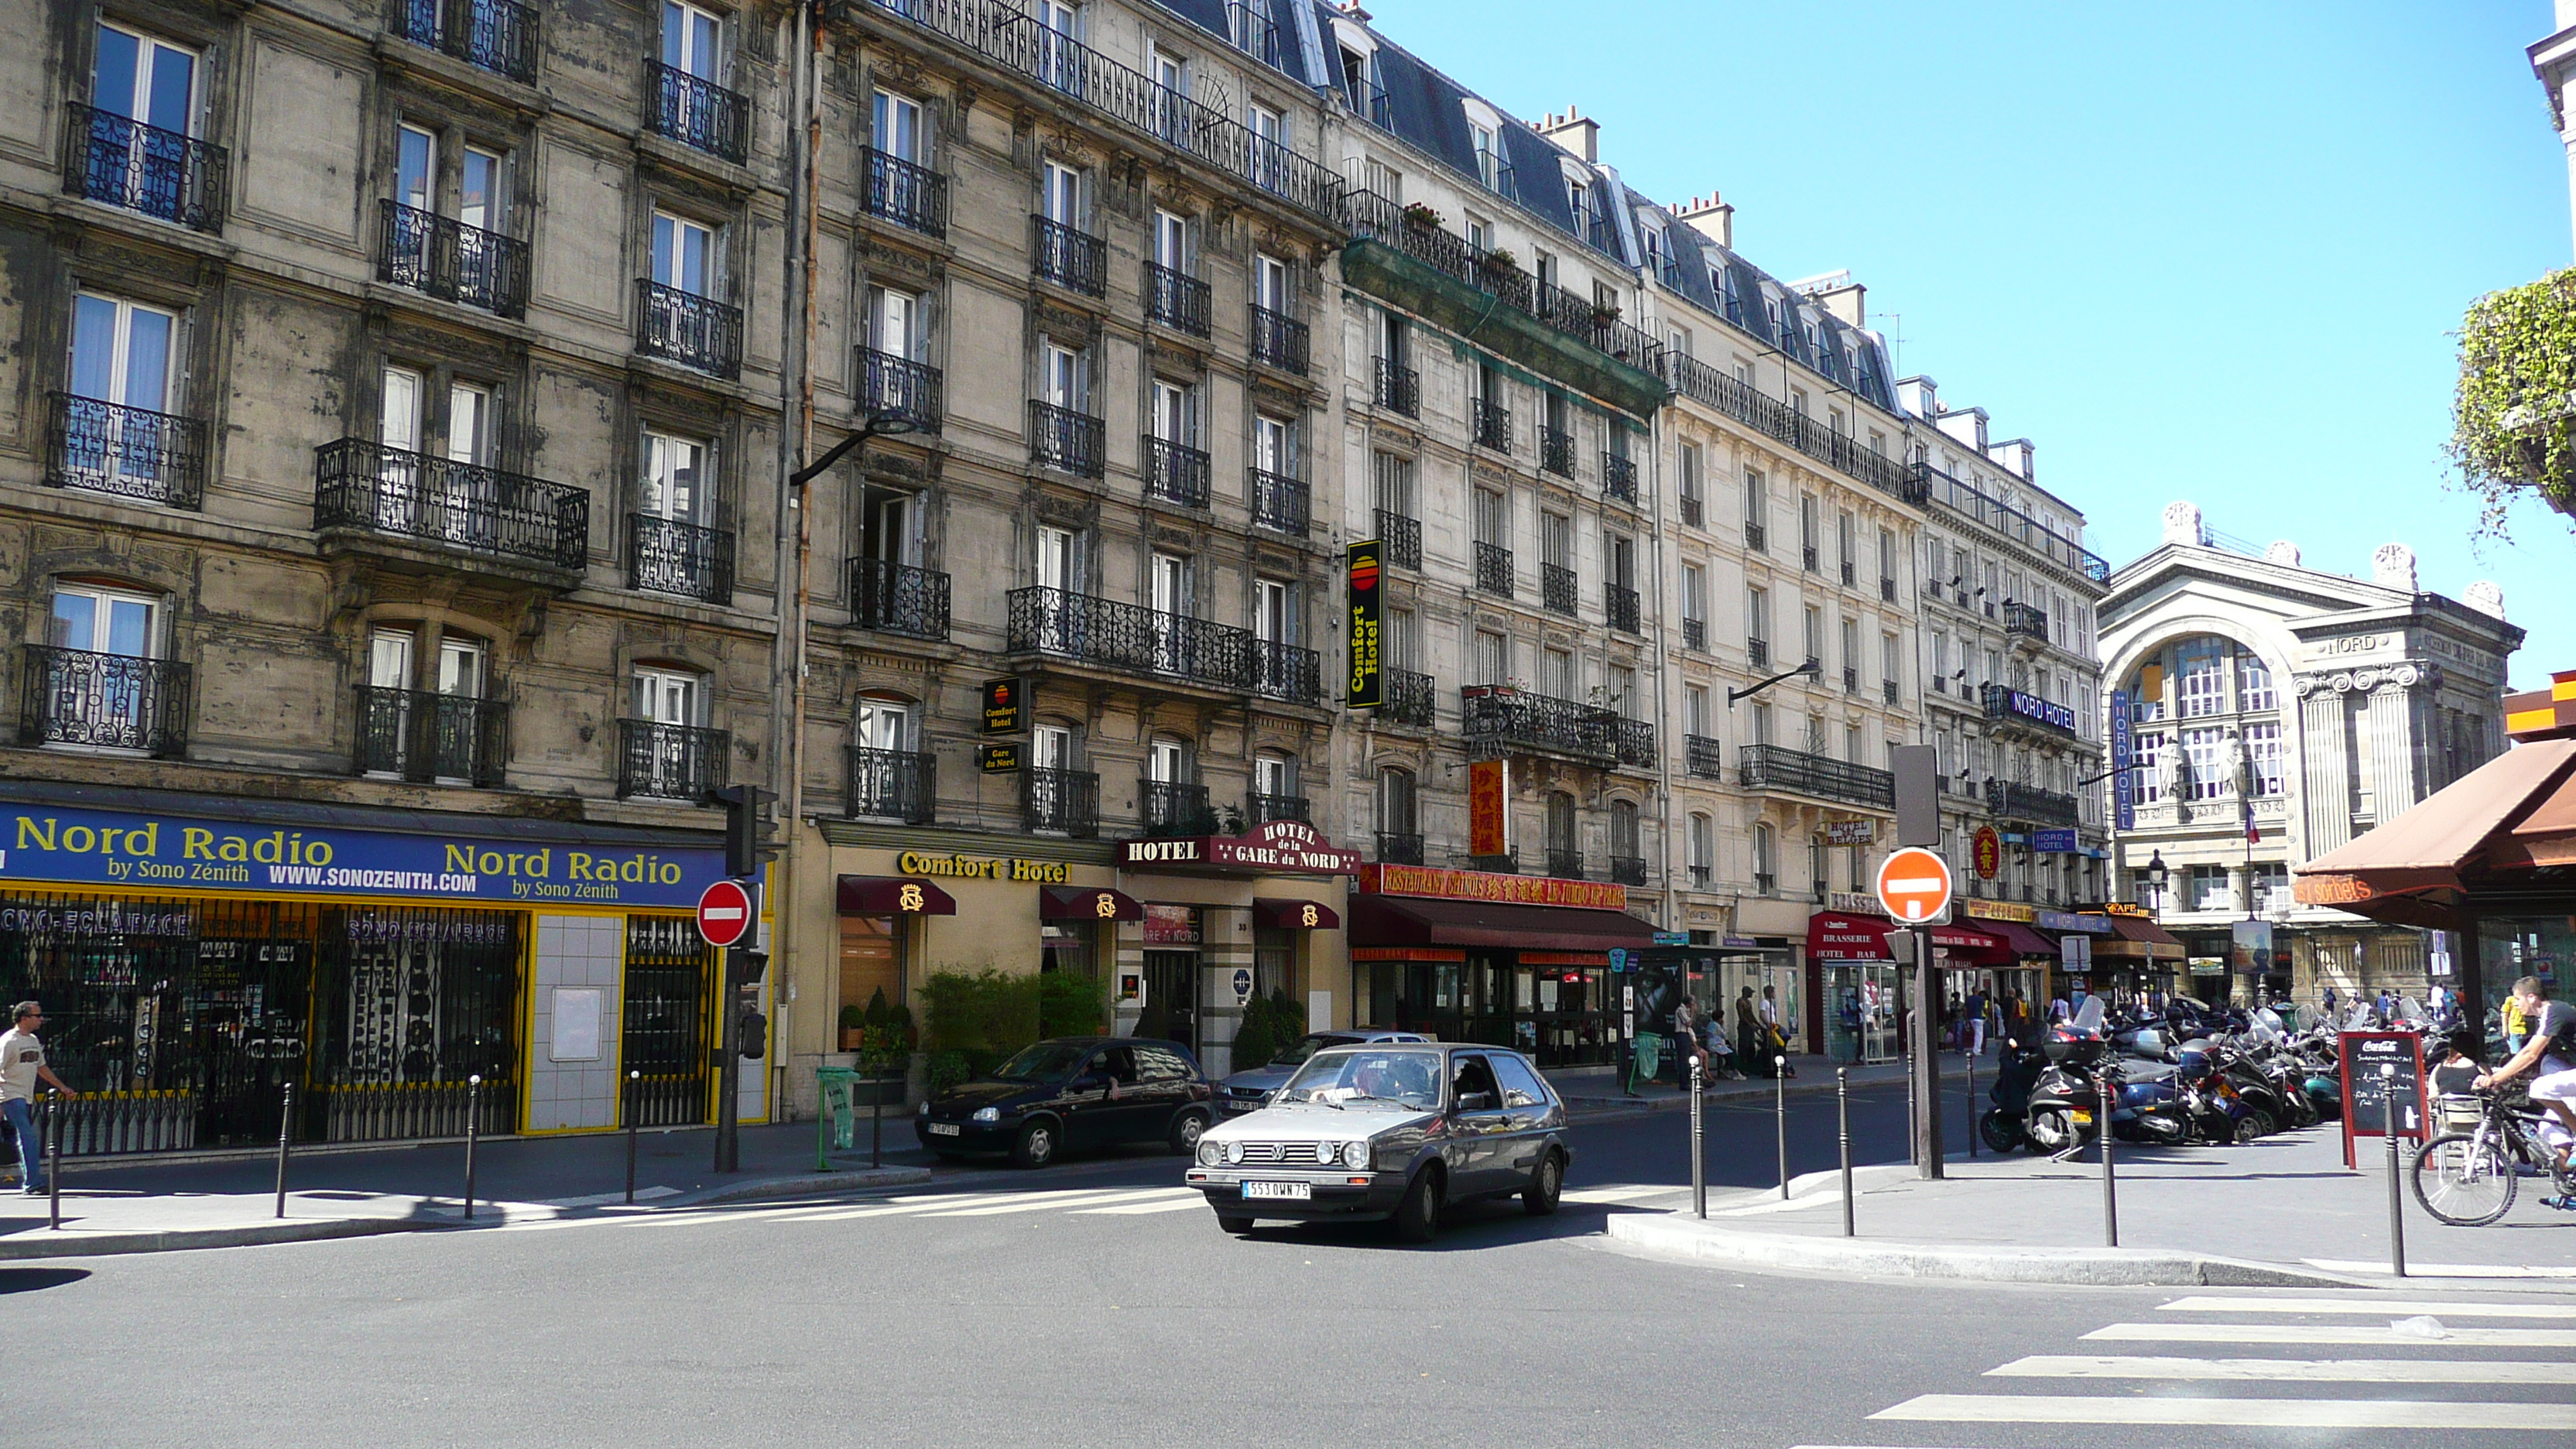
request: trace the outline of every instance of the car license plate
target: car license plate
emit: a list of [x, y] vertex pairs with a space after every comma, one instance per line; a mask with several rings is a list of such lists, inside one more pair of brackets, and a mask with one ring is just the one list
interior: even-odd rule
[[2090, 1111], [2076, 1110], [2071, 1113], [2072, 1121], [2078, 1125], [2090, 1125], [2093, 1121], [2093, 1115]]
[[952, 1137], [961, 1135], [961, 1129], [959, 1125], [950, 1123], [933, 1123], [928, 1125], [929, 1134]]
[[1266, 1199], [1304, 1201], [1311, 1200], [1311, 1185], [1301, 1182], [1246, 1182], [1241, 1185], [1241, 1196], [1245, 1199]]

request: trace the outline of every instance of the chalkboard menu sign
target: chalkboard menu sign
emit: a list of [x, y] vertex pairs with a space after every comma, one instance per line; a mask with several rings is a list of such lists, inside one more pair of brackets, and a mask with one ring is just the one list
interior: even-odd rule
[[2424, 1095], [2425, 1075], [2421, 1037], [2413, 1032], [2342, 1032], [2337, 1040], [2342, 1082], [2342, 1117], [2346, 1166], [2355, 1166], [2355, 1139], [2394, 1136], [2421, 1139], [2429, 1136], [2429, 1118]]

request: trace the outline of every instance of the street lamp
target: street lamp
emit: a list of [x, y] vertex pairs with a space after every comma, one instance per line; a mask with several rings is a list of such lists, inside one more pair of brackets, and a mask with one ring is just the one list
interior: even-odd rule
[[2151, 852], [2150, 862], [2139, 872], [2154, 897], [2153, 909], [2157, 923], [2161, 923], [2161, 911], [2170, 870], [2162, 860], [2160, 849]]
[[1730, 707], [1739, 700], [1759, 693], [1786, 680], [1802, 676], [1813, 678], [1821, 676], [1821, 662], [1811, 656], [1800, 665], [1741, 689], [1729, 688], [1727, 692], [1727, 703]]

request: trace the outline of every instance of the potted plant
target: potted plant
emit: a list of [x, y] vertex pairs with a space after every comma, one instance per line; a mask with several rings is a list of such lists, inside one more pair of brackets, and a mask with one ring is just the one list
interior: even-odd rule
[[[840, 1009], [838, 1020], [840, 1039], [840, 1050], [844, 1052], [857, 1052], [863, 1050], [863, 1037], [867, 1023], [865, 1009], [856, 1004], [846, 1004]], [[883, 997], [880, 991], [879, 1000]]]
[[1520, 271], [1515, 255], [1507, 249], [1495, 249], [1482, 254], [1479, 260], [1480, 267], [1487, 272], [1503, 276], [1515, 275]]
[[1422, 229], [1437, 229], [1442, 223], [1441, 215], [1423, 202], [1406, 203], [1402, 215], [1407, 224]]

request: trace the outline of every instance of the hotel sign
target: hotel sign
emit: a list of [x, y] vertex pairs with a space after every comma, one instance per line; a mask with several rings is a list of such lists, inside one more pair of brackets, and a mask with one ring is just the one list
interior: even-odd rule
[[1627, 906], [1626, 887], [1618, 884], [1372, 862], [1359, 870], [1362, 893], [1624, 911]]
[[1310, 824], [1286, 820], [1269, 822], [1240, 837], [1193, 837], [1131, 840], [1120, 843], [1120, 863], [1125, 866], [1213, 867], [1237, 870], [1353, 875], [1360, 871], [1360, 852], [1338, 848]]
[[1061, 884], [1068, 882], [1068, 866], [1064, 863], [1015, 858], [986, 858], [906, 852], [897, 856], [896, 869], [899, 874], [949, 878]]
[[1382, 703], [1381, 600], [1381, 545], [1376, 539], [1353, 542], [1346, 547], [1349, 620], [1349, 666], [1345, 704], [1351, 708], [1374, 708]]
[[2002, 692], [2005, 713], [2071, 735], [2075, 733], [2076, 725], [2073, 712], [2070, 708], [2022, 691], [2009, 689]]

